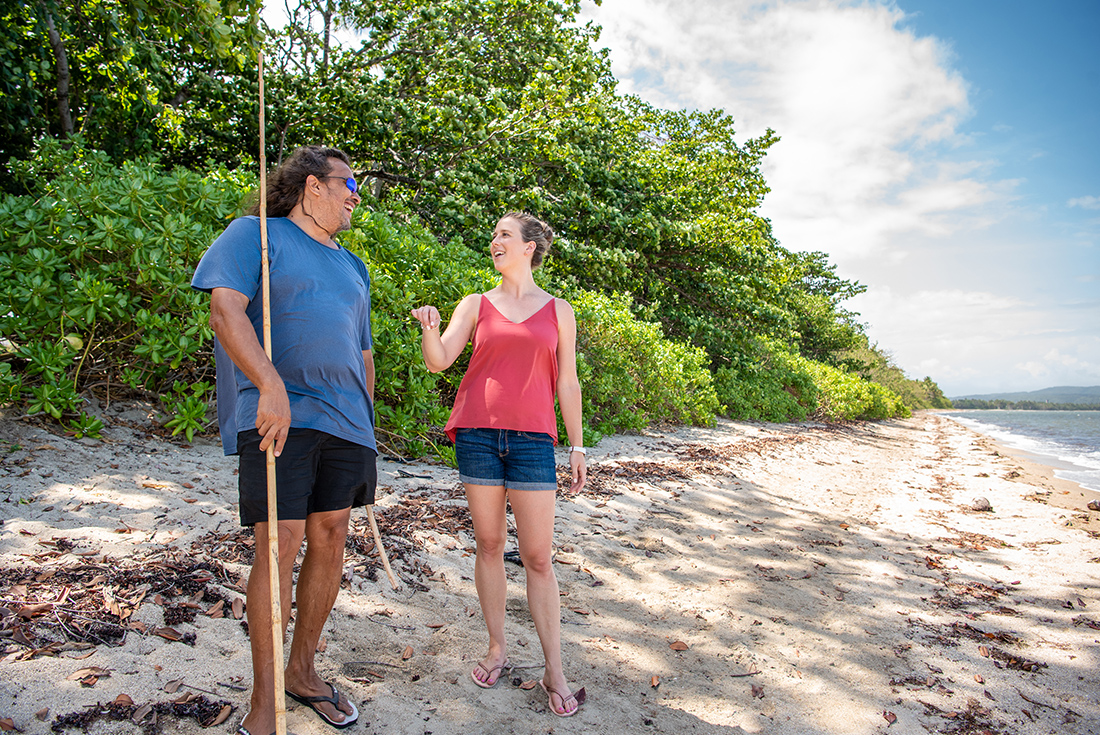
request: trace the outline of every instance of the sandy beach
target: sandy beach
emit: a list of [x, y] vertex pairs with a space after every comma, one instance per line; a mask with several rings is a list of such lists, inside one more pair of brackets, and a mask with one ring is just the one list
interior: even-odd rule
[[[566, 674], [587, 692], [587, 703], [571, 720], [553, 717], [538, 686], [540, 651], [523, 596], [523, 569], [509, 564], [511, 661], [517, 666], [492, 690], [478, 689], [468, 677], [486, 642], [473, 581], [473, 541], [456, 472], [438, 465], [382, 461], [377, 518], [401, 588], [393, 591], [380, 566], [363, 509], [355, 511], [342, 591], [323, 637], [319, 669], [357, 703], [362, 714], [352, 733], [435, 735], [482, 733], [939, 733], [994, 734], [1100, 733], [1100, 513], [1085, 506], [1099, 497], [935, 412], [909, 419], [853, 425], [720, 423], [712, 429], [686, 428], [607, 438], [589, 452], [591, 486], [580, 497], [559, 497], [556, 526]], [[233, 732], [247, 708], [248, 640], [239, 616], [252, 540], [236, 522], [235, 458], [224, 458], [216, 438], [172, 443], [151, 435], [140, 409], [112, 415], [101, 441], [68, 439], [21, 420], [0, 419], [0, 731], [118, 733]], [[288, 701], [288, 730], [299, 735], [331, 732], [311, 711]]]

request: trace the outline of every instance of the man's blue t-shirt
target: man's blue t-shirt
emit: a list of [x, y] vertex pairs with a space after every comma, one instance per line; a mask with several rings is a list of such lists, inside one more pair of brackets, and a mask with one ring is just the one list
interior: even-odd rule
[[[268, 218], [270, 274], [272, 361], [285, 384], [290, 403], [292, 427], [315, 429], [376, 450], [373, 421], [362, 351], [372, 349], [370, 322], [370, 283], [367, 268], [359, 258], [342, 248], [333, 249], [319, 243], [286, 218]], [[258, 217], [251, 216], [235, 219], [204, 254], [191, 281], [192, 288], [208, 292], [221, 286], [235, 290], [250, 298], [246, 311], [262, 346], [263, 312], [261, 285], [261, 253]], [[221, 433], [225, 454], [237, 454], [237, 432], [255, 427], [260, 392], [217, 344], [217, 392]]]

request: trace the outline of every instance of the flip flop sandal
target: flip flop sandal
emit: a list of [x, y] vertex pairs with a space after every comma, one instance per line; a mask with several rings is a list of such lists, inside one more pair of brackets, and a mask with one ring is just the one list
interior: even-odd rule
[[342, 729], [357, 723], [359, 713], [355, 705], [351, 701], [347, 700], [352, 709], [351, 713], [345, 713], [345, 719], [341, 721], [333, 720], [317, 707], [316, 703], [330, 703], [338, 710], [340, 694], [332, 683], [324, 682], [330, 687], [332, 695], [328, 697], [324, 696], [301, 696], [285, 689], [286, 695], [301, 704], [311, 708], [324, 722], [337, 729]]
[[[471, 673], [471, 678], [478, 687], [487, 689], [495, 687], [505, 669], [511, 670], [510, 660], [506, 659], [501, 665], [489, 669], [479, 662]], [[491, 679], [496, 672], [496, 678], [490, 683], [485, 681], [479, 680], [476, 674], [479, 669], [486, 673], [486, 679]]]
[[[243, 726], [243, 719], [246, 719], [248, 715], [246, 714], [245, 718], [242, 718], [242, 725], [238, 727], [237, 732], [236, 730], [236, 735], [251, 735], [250, 731]], [[274, 731], [271, 735], [277, 735]]]
[[[586, 701], [586, 692], [583, 686], [575, 692], [567, 694], [565, 697], [559, 692], [555, 690], [550, 690], [540, 679], [539, 684], [547, 695], [548, 699], [548, 706], [551, 712], [557, 716], [562, 717], [570, 717], [576, 714], [580, 707]], [[559, 712], [553, 707], [552, 698], [555, 695], [560, 698], [563, 708], [568, 700], [573, 699], [578, 704], [575, 710], [563, 712]]]

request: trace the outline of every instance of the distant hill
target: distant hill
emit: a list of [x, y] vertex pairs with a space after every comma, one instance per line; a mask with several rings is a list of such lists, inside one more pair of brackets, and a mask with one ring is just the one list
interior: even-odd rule
[[1065, 404], [1100, 404], [1100, 386], [1085, 387], [1065, 386], [1061, 386], [1026, 392], [1012, 392], [985, 394], [975, 394], [951, 397], [951, 400], [967, 399], [1021, 401], [1032, 401]]

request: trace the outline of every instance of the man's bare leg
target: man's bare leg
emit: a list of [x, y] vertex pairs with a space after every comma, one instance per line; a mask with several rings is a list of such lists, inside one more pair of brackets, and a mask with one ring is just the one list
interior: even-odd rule
[[[241, 725], [254, 735], [267, 735], [275, 731], [274, 667], [274, 655], [271, 631], [271, 604], [268, 557], [265, 553], [268, 523], [255, 524], [256, 552], [247, 585], [247, 616], [253, 668], [253, 686], [251, 698], [251, 709]], [[306, 530], [306, 521], [279, 521], [279, 579], [283, 630], [284, 636], [290, 615], [293, 567]]]
[[[345, 544], [351, 508], [310, 514], [305, 522], [306, 554], [300, 570], [295, 598], [297, 602], [295, 624], [289, 660], [285, 673], [285, 688], [300, 696], [331, 696], [331, 690], [317, 673], [315, 667], [315, 653], [321, 634], [338, 594], [342, 575]], [[341, 692], [339, 708], [325, 702], [316, 703], [315, 707], [335, 722], [341, 722], [354, 710]]]

